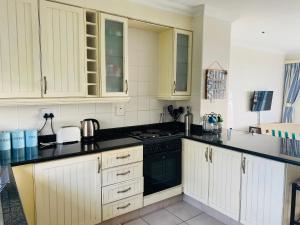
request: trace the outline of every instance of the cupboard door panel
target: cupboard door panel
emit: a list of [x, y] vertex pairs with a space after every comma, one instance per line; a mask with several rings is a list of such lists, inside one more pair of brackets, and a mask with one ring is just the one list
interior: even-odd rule
[[174, 33], [175, 37], [174, 46], [175, 51], [174, 52], [175, 56], [174, 62], [175, 68], [174, 73], [175, 89], [173, 95], [190, 95], [191, 93], [191, 73], [192, 51], [192, 33], [187, 31], [175, 30]]
[[230, 150], [216, 147], [212, 146], [211, 155], [210, 154], [211, 161], [210, 165], [209, 198], [209, 206], [234, 219], [237, 220], [239, 219], [240, 207], [240, 193], [241, 171], [241, 154]]
[[41, 80], [40, 59], [39, 36], [38, 11], [38, 4], [37, 0], [0, 0], [0, 27], [1, 31], [0, 36], [0, 98], [26, 98], [41, 97]]
[[101, 188], [96, 186], [96, 180], [100, 179], [101, 175], [98, 171], [98, 161], [96, 156], [87, 156], [74, 159], [69, 159], [37, 164], [35, 166], [36, 216], [37, 225], [51, 225], [55, 224], [60, 225], [69, 225], [73, 224], [90, 225], [96, 224], [101, 222]]
[[241, 223], [245, 225], [282, 225], [282, 219], [284, 195], [285, 177], [285, 164], [262, 158], [244, 154], [243, 158], [245, 161], [245, 171], [242, 175], [241, 214]]
[[183, 143], [183, 185], [184, 193], [189, 196], [194, 198], [202, 203], [207, 204], [208, 202], [209, 168], [209, 164], [206, 159], [206, 155], [208, 151], [208, 145], [193, 141], [188, 140], [184, 140]]
[[110, 15], [102, 13], [100, 17], [101, 45], [101, 94], [103, 97], [116, 96], [128, 96], [128, 90], [129, 86], [128, 81], [128, 20], [125, 18]]
[[82, 97], [86, 96], [86, 92], [85, 59], [84, 22], [84, 13], [83, 9], [75, 7], [47, 1], [41, 1], [41, 32], [42, 54], [42, 66], [44, 82], [44, 97]]

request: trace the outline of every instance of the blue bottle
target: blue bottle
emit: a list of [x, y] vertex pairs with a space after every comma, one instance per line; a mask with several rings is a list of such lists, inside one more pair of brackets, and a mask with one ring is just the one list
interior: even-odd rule
[[27, 148], [36, 147], [38, 144], [37, 130], [26, 130], [25, 133], [25, 144]]
[[11, 133], [12, 144], [12, 148], [15, 149], [25, 148], [25, 142], [24, 131], [20, 130], [16, 130]]

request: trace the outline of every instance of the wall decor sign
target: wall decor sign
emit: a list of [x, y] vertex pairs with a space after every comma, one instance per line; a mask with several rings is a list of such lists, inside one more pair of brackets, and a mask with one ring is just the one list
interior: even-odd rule
[[206, 89], [205, 94], [205, 98], [208, 99], [212, 100], [217, 99], [225, 99], [226, 97], [227, 76], [227, 72], [226, 70], [208, 69], [206, 71], [206, 82], [205, 87]]

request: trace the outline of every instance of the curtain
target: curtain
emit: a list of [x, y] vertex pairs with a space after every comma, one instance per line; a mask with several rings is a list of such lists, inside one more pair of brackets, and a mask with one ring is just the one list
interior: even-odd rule
[[299, 93], [300, 87], [300, 63], [297, 63], [293, 64], [286, 64], [285, 66], [285, 70], [284, 91], [284, 100], [283, 105], [282, 122], [287, 123], [292, 123], [293, 121], [293, 113], [294, 109], [293, 105], [297, 99]]

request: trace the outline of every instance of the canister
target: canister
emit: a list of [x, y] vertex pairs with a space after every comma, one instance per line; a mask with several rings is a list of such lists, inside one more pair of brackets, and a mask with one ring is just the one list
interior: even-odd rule
[[37, 130], [26, 130], [25, 133], [25, 143], [26, 147], [30, 148], [32, 147], [36, 147], [38, 145]]
[[9, 150], [11, 149], [11, 139], [10, 132], [5, 131], [1, 131], [3, 132], [0, 132], [0, 151]]
[[23, 148], [25, 147], [25, 143], [24, 132], [23, 130], [16, 130], [11, 133], [12, 144], [12, 148], [15, 149]]

